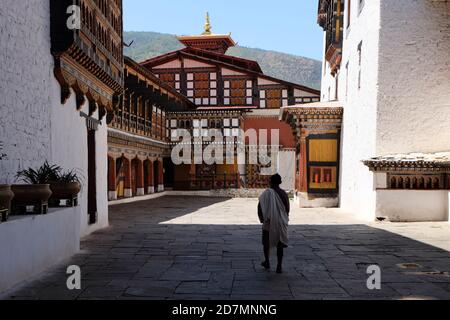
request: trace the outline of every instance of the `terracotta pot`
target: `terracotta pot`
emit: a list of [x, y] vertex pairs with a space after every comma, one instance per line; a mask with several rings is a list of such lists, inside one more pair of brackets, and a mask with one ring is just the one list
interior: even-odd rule
[[[0, 208], [4, 208], [8, 209], [8, 213], [11, 212], [11, 201], [14, 197], [14, 193], [12, 192], [11, 187], [10, 185], [0, 185]], [[7, 213], [3, 218], [0, 217], [1, 221], [6, 221], [8, 217]]]
[[80, 183], [76, 182], [73, 182], [69, 183], [54, 183], [50, 184], [50, 188], [52, 193], [51, 199], [69, 199], [74, 197], [78, 195], [81, 189], [81, 187]]
[[14, 194], [14, 203], [17, 204], [30, 205], [34, 203], [46, 203], [50, 197], [52, 193], [50, 189], [50, 184], [37, 184], [35, 185], [12, 185], [11, 188]]

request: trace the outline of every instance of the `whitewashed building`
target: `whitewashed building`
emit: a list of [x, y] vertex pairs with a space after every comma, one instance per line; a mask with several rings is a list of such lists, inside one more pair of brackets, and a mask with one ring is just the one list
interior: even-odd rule
[[321, 102], [338, 101], [344, 108], [341, 145], [340, 196], [340, 206], [345, 210], [355, 212], [371, 220], [380, 216], [387, 217], [393, 221], [440, 221], [449, 219], [449, 182], [450, 164], [448, 152], [450, 148], [450, 2], [445, 0], [320, 0], [319, 5], [319, 23], [324, 29], [324, 57]]
[[6, 159], [0, 160], [0, 184], [21, 183], [14, 178], [18, 170], [40, 167], [46, 160], [67, 170], [76, 169], [82, 177], [82, 189], [78, 200], [79, 206], [70, 208], [50, 209], [48, 214], [11, 217], [8, 222], [0, 223], [0, 291], [43, 271], [49, 266], [69, 257], [79, 250], [80, 238], [108, 225], [107, 172], [107, 118], [123, 89], [122, 22], [122, 1], [115, 1], [107, 5], [102, 1], [80, 0], [77, 7], [72, 6], [75, 2], [68, 0], [34, 1], [20, 1], [4, 0], [0, 8], [0, 40], [2, 44], [0, 55], [0, 139]]

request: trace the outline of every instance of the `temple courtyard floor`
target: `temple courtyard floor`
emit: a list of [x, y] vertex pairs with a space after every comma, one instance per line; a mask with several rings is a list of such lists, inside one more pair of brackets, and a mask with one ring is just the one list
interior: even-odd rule
[[[367, 223], [337, 209], [299, 209], [292, 205], [289, 248], [285, 250], [284, 274], [275, 274], [276, 254], [272, 253], [272, 271], [262, 270], [261, 227], [257, 218], [257, 199], [228, 199], [197, 197], [168, 197], [110, 207], [110, 227], [85, 238], [81, 244], [81, 251], [72, 258], [6, 293], [2, 299], [265, 299], [450, 299], [450, 223]], [[81, 290], [68, 290], [66, 268], [74, 264], [81, 268]], [[367, 286], [367, 268], [372, 265], [379, 265], [381, 273], [381, 290], [369, 290]]]

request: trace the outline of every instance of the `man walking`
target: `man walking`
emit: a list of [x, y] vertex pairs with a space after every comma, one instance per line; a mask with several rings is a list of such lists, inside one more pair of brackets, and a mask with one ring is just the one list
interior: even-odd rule
[[265, 191], [259, 198], [258, 210], [258, 214], [260, 221], [263, 225], [262, 238], [265, 260], [261, 265], [267, 270], [270, 269], [270, 262], [269, 257], [271, 248], [277, 248], [277, 253], [278, 263], [276, 271], [278, 273], [282, 273], [283, 249], [288, 247], [288, 227], [290, 207], [289, 200], [287, 193], [280, 188], [282, 181], [280, 174], [275, 174], [270, 179], [270, 188]]

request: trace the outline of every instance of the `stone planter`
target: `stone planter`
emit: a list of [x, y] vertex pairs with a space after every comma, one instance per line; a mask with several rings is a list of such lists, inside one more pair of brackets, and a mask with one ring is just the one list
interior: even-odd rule
[[11, 187], [10, 185], [0, 185], [0, 209], [3, 208], [7, 210], [8, 211], [3, 211], [1, 216], [0, 217], [1, 222], [5, 222], [7, 220], [8, 216], [8, 215], [11, 211], [11, 201], [14, 197], [14, 193], [12, 192]]
[[81, 184], [78, 182], [73, 182], [69, 183], [54, 183], [50, 184], [50, 188], [52, 193], [50, 200], [50, 206], [55, 207], [60, 207], [60, 200], [67, 200], [68, 202], [67, 206], [72, 207], [78, 205], [78, 195], [81, 190]]
[[38, 214], [46, 214], [48, 210], [48, 201], [52, 193], [51, 189], [49, 184], [38, 184], [36, 185], [12, 185], [11, 188], [14, 194], [14, 197], [12, 203], [12, 214], [24, 214], [28, 213], [27, 207], [33, 206], [33, 213]]

